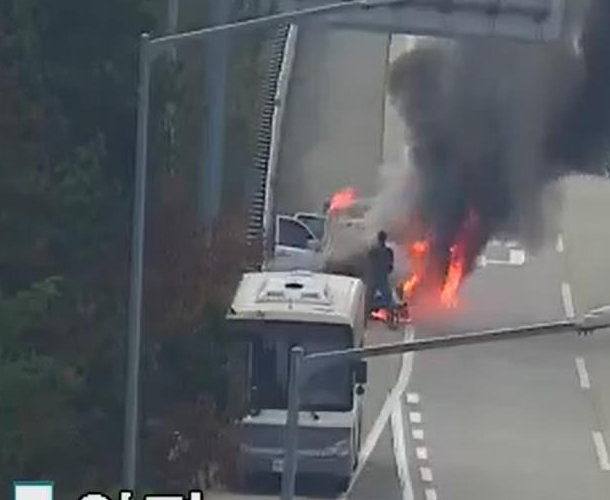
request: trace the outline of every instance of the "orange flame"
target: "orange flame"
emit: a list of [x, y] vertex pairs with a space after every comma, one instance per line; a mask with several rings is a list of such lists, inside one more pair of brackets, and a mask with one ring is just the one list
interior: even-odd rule
[[424, 257], [428, 250], [429, 246], [429, 245], [428, 241], [424, 240], [420, 241], [417, 241], [413, 244], [412, 249], [412, 253], [419, 257]]
[[[457, 238], [457, 242], [450, 248], [450, 260], [438, 298], [442, 306], [448, 308], [455, 308], [458, 304], [458, 292], [465, 276], [466, 266], [465, 246], [476, 230], [478, 220], [475, 212], [471, 211], [460, 233]], [[406, 246], [410, 262], [412, 274], [402, 285], [403, 296], [406, 300], [412, 299], [418, 287], [425, 279], [428, 264], [427, 260], [430, 247], [430, 242], [426, 239], [421, 239]]]
[[429, 242], [426, 240], [420, 240], [415, 242], [407, 249], [408, 251], [412, 268], [412, 274], [410, 278], [402, 284], [403, 295], [406, 299], [411, 298], [414, 293], [416, 288], [423, 278], [425, 265], [425, 261], [429, 247]]
[[470, 239], [476, 234], [479, 221], [477, 213], [471, 209], [461, 231], [456, 244], [451, 247], [450, 252], [450, 261], [444, 285], [440, 295], [441, 302], [445, 307], [453, 308], [457, 307], [458, 302], [457, 295], [465, 275], [466, 257], [465, 253], [466, 251], [465, 246]]
[[463, 278], [464, 270], [464, 261], [457, 246], [453, 246], [451, 249], [451, 257], [446, 279], [440, 296], [441, 303], [446, 307], [450, 308], [454, 308], [458, 306], [457, 293]]
[[404, 282], [403, 287], [403, 295], [408, 298], [411, 297], [420, 281], [420, 276], [414, 273], [408, 280]]
[[371, 313], [371, 317], [376, 320], [382, 321], [386, 321], [389, 317], [389, 312], [383, 309], [379, 309], [381, 310], [376, 310]]
[[330, 202], [329, 210], [331, 213], [349, 208], [357, 199], [357, 194], [356, 190], [350, 187], [347, 187], [335, 193], [332, 198]]

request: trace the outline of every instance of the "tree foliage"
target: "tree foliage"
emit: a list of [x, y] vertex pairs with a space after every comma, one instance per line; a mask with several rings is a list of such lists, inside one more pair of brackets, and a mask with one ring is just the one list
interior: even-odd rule
[[85, 3], [72, 0], [41, 2], [30, 0], [4, 0], [0, 5], [0, 288], [0, 449], [0, 488], [8, 495], [8, 484], [16, 478], [48, 478], [58, 480], [60, 488], [73, 486], [75, 478], [85, 478], [94, 487], [116, 476], [116, 459], [121, 437], [121, 385], [120, 355], [123, 343], [119, 333], [124, 331], [125, 274], [128, 264], [128, 240], [133, 148], [136, 33], [153, 23], [145, 0]]
[[[16, 478], [54, 479], [62, 492], [106, 487], [119, 481], [123, 415], [123, 377], [133, 181], [138, 34], [145, 29], [154, 33], [165, 3], [160, 0], [106, 0], [98, 3], [75, 0], [0, 0], [0, 496], [7, 496], [10, 482]], [[150, 450], [161, 447], [151, 460], [159, 466], [157, 475], [184, 479], [211, 459], [195, 444], [178, 474], [173, 472], [162, 449], [177, 429], [195, 442], [198, 436], [218, 436], [227, 417], [222, 415], [223, 355], [222, 312], [244, 259], [242, 206], [237, 202], [209, 248], [196, 227], [192, 196], [193, 170], [175, 162], [184, 156], [174, 150], [194, 147], [166, 140], [167, 148], [155, 148], [148, 223], [145, 295], [145, 391], [147, 436], [152, 436]], [[157, 125], [163, 119], [159, 111], [192, 104], [172, 99], [181, 83], [169, 72], [170, 89], [155, 84], [153, 115]], [[249, 127], [252, 122], [251, 101], [241, 98], [250, 108], [231, 106], [231, 126]], [[152, 143], [162, 144], [167, 127], [152, 127]], [[250, 77], [255, 67], [238, 62]], [[200, 428], [195, 424], [203, 414], [206, 424]], [[245, 145], [239, 161], [248, 156]]]

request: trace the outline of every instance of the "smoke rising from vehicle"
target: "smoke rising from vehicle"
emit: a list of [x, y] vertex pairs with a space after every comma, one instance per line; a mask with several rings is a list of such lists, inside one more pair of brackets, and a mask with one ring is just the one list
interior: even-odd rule
[[[381, 194], [374, 212], [375, 225], [384, 224], [397, 241], [412, 241], [404, 222], [418, 219], [432, 241], [439, 259], [445, 260], [470, 213], [475, 212], [478, 218], [478, 233], [469, 243], [467, 262], [468, 271], [490, 237], [499, 233], [515, 235], [534, 248], [541, 243], [552, 211], [544, 209], [549, 195], [556, 200], [552, 182], [571, 172], [600, 173], [610, 134], [610, 1], [592, 0], [588, 3], [571, 1], [569, 38], [548, 44], [526, 44], [505, 39], [473, 39], [458, 41], [427, 41], [399, 57], [392, 65], [388, 92], [407, 127], [408, 160], [399, 182], [395, 176]], [[401, 190], [409, 204], [399, 203]], [[418, 180], [414, 194], [413, 176]], [[574, 43], [578, 34], [581, 43]]]

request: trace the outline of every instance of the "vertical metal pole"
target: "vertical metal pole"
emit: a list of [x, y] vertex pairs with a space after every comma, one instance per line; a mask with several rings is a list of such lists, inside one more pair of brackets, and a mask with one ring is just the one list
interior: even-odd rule
[[298, 421], [300, 402], [299, 388], [300, 380], [300, 371], [304, 356], [304, 351], [302, 347], [296, 346], [291, 349], [290, 356], [290, 371], [288, 397], [288, 401], [287, 422], [285, 430], [285, 443], [284, 466], [282, 478], [281, 493], [281, 500], [293, 500], [294, 494], [297, 468], [298, 428]]
[[[199, 182], [199, 193], [200, 221], [202, 226], [207, 232], [209, 244], [211, 235], [210, 231], [218, 216], [220, 209], [223, 179], [223, 172], [225, 137], [225, 108], [227, 88], [229, 49], [229, 34], [222, 34], [205, 41], [205, 101], [207, 110], [205, 122], [205, 150], [201, 160], [201, 178]], [[218, 25], [226, 23], [230, 17], [233, 1], [228, 0], [210, 2], [211, 14], [211, 19], [214, 25]]]
[[[174, 34], [177, 32], [179, 17], [179, 0], [168, 0], [168, 11], [167, 15], [168, 19], [168, 25], [167, 30], [168, 34]], [[177, 61], [177, 49], [174, 45], [170, 49], [171, 58], [174, 63]]]
[[123, 485], [125, 489], [134, 490], [136, 483], [136, 472], [139, 404], [139, 380], [140, 358], [142, 301], [146, 195], [147, 175], [147, 145], [150, 85], [150, 70], [151, 60], [149, 48], [150, 39], [148, 34], [143, 33], [140, 40], [138, 108], [137, 117], [137, 136], [133, 216], [129, 314], [128, 345], [125, 410]]

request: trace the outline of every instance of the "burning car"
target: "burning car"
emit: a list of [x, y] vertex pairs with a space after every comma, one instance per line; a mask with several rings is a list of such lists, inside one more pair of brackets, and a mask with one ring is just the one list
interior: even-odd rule
[[[477, 211], [471, 210], [466, 213], [459, 230], [448, 239], [439, 237], [443, 232], [437, 230], [416, 213], [407, 218], [406, 231], [390, 232], [390, 239], [394, 241], [389, 244], [395, 254], [395, 269], [389, 279], [398, 292], [398, 300], [405, 303], [431, 302], [444, 308], [455, 308], [458, 302], [458, 294], [463, 281], [476, 264], [476, 258], [486, 237], [482, 233]], [[335, 194], [331, 200], [323, 244], [325, 271], [362, 277], [367, 264], [366, 260], [368, 251], [378, 228], [367, 217], [375, 200], [358, 198], [355, 192], [348, 188]]]

